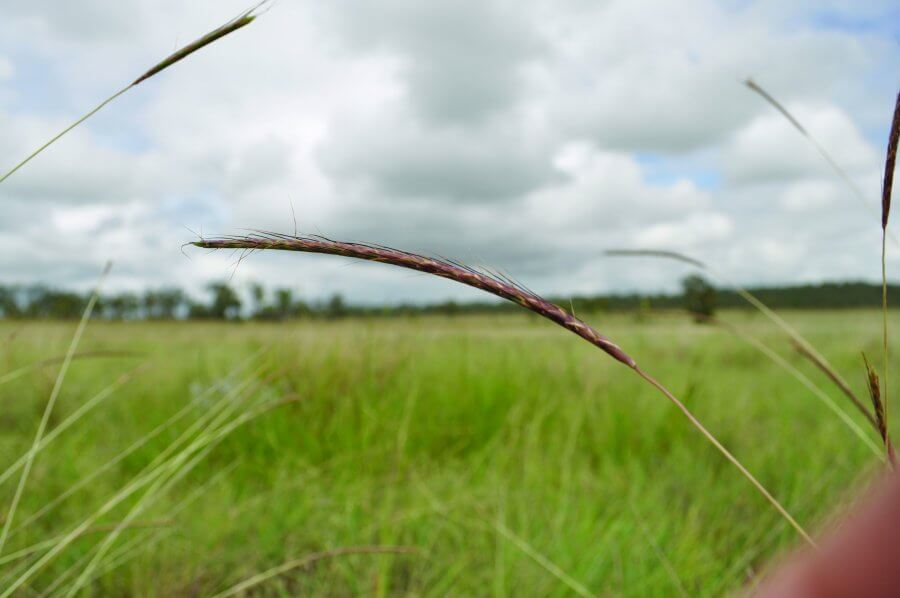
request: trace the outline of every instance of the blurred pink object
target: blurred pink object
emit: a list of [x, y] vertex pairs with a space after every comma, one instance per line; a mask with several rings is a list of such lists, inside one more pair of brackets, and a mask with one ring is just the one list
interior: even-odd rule
[[837, 597], [867, 598], [872, 597], [900, 597], [900, 474], [892, 472], [890, 476], [876, 484], [874, 489], [844, 517], [836, 529], [824, 535], [819, 551], [810, 549], [794, 555], [766, 581], [754, 595], [768, 598]]

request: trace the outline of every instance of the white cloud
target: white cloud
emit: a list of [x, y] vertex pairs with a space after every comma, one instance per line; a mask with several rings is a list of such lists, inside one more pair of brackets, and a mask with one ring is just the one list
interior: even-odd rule
[[[277, 4], [258, 21], [134, 89], [1, 186], [0, 263], [4, 280], [42, 280], [68, 284], [88, 283], [108, 256], [116, 259], [119, 285], [174, 283], [193, 285], [230, 275], [228, 255], [182, 257], [180, 247], [193, 230], [230, 233], [241, 227], [292, 231], [292, 203], [301, 230], [389, 244], [502, 267], [541, 292], [671, 287], [683, 271], [650, 264], [638, 271], [598, 258], [609, 247], [651, 245], [696, 253], [747, 282], [877, 275], [877, 229], [812, 148], [785, 120], [739, 82], [750, 75], [783, 100], [870, 197], [877, 197], [882, 134], [892, 98], [890, 70], [900, 56], [894, 41], [880, 31], [822, 26], [818, 11], [855, 15], [853, 6], [769, 2], [726, 4], [703, 0], [673, 4], [651, 1], [418, 2], [395, 0], [375, 5], [346, 1]], [[10, 164], [163, 55], [239, 12], [246, 2], [124, 0], [111, 9], [103, 3], [54, 1], [11, 6], [0, 26], [0, 162]], [[342, 260], [291, 255], [256, 256], [240, 265], [234, 280], [296, 285], [313, 296], [342, 291], [355, 300], [423, 299], [478, 296], [458, 287], [381, 267], [345, 267]], [[877, 21], [878, 7], [867, 6], [866, 18]], [[4, 78], [4, 63], [16, 66]]]
[[[828, 164], [818, 152], [814, 144], [802, 135], [780, 115], [773, 112], [757, 117], [736, 132], [733, 139], [723, 152], [724, 173], [735, 183], [744, 183], [762, 180], [789, 180], [800, 177], [827, 174], [832, 171]], [[819, 145], [849, 174], [876, 174], [880, 158], [870, 143], [863, 139], [858, 129], [846, 113], [834, 106], [813, 106], [794, 105], [787, 107]]]

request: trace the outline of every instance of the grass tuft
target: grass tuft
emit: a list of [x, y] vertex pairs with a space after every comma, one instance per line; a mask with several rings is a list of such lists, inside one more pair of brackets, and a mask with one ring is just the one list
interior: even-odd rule
[[57, 375], [55, 382], [41, 419], [31, 447], [26, 456], [21, 475], [0, 535], [0, 553], [1, 555], [32, 467], [34, 460], [39, 448], [68, 369], [93, 310], [99, 298], [99, 290], [111, 267], [111, 263], [107, 263], [95, 288], [83, 312], [82, 317], [77, 327], [64, 360]]

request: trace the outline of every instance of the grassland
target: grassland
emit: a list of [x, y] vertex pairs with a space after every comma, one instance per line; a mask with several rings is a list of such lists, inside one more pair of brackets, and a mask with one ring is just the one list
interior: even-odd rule
[[[261, 586], [271, 594], [478, 595], [570, 595], [577, 586], [606, 595], [718, 595], [747, 585], [775, 555], [799, 545], [798, 537], [671, 405], [626, 369], [580, 339], [532, 316], [376, 319], [276, 324], [90, 323], [79, 351], [136, 351], [140, 356], [97, 357], [73, 362], [50, 429], [125, 372], [146, 361], [150, 365], [38, 454], [17, 518], [20, 522], [188, 404], [188, 414], [42, 518], [12, 534], [5, 555], [72, 529], [141, 470], [218, 397], [253, 377], [253, 396], [300, 398], [249, 422], [231, 434], [139, 519], [163, 526], [124, 531], [92, 583], [96, 594], [207, 595], [291, 558], [343, 546], [382, 544], [418, 546], [417, 554], [341, 556], [286, 574]], [[680, 315], [634, 316], [598, 314], [585, 318], [612, 337], [674, 391], [808, 529], [818, 529], [866, 483], [876, 467], [871, 452], [804, 387], [741, 340], [715, 327], [695, 325]], [[878, 311], [785, 313], [865, 396], [860, 350], [879, 356], [881, 315]], [[12, 463], [28, 449], [59, 365], [37, 368], [0, 386], [0, 463]], [[66, 351], [74, 323], [0, 323], [0, 374]], [[774, 346], [843, 404], [843, 398], [791, 351], [782, 336], [763, 317], [736, 311], [723, 317]], [[30, 584], [38, 592], [82, 559], [104, 534], [79, 537]], [[1, 566], [0, 578], [34, 560], [39, 554]], [[3, 504], [9, 504], [17, 475], [2, 486]], [[98, 522], [116, 523], [128, 502]]]

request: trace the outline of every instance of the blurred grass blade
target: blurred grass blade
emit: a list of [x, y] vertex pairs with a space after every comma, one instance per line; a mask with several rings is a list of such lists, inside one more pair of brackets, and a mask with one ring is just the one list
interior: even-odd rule
[[[110, 554], [104, 567], [91, 576], [89, 582], [101, 575], [109, 572], [141, 553], [154, 547], [159, 541], [172, 534], [173, 530], [169, 528], [162, 528], [147, 534], [136, 533], [132, 538]], [[228, 466], [222, 469], [201, 485], [191, 490], [189, 494], [178, 502], [166, 515], [167, 519], [174, 521], [176, 516], [217, 482], [231, 472], [238, 465], [236, 460]], [[96, 551], [96, 547], [80, 558], [60, 575], [48, 586], [42, 589], [42, 596], [50, 596], [59, 587], [68, 582], [69, 578], [84, 567]]]
[[730, 281], [705, 263], [698, 260], [677, 252], [648, 249], [611, 249], [603, 253], [611, 257], [650, 257], [670, 259], [697, 267], [731, 289], [775, 324], [797, 345], [799, 351], [811, 360], [831, 378], [848, 397], [873, 426], [875, 421], [873, 416], [852, 391], [849, 384], [821, 353], [803, 336], [793, 327], [754, 295], [744, 288]]
[[850, 400], [856, 407], [859, 412], [865, 416], [874, 429], [877, 429], [877, 422], [874, 415], [861, 401], [843, 378], [827, 363], [823, 362], [817, 354], [809, 351], [807, 347], [793, 339], [791, 339], [792, 344], [796, 352], [809, 361], [814, 365], [840, 389]]
[[[15, 561], [50, 547], [62, 539], [63, 535], [44, 540], [35, 544], [0, 557], [0, 564], [4, 564]], [[170, 519], [163, 520], [141, 521], [131, 521], [124, 525], [122, 529], [141, 529], [167, 527], [174, 525], [174, 521]], [[117, 524], [112, 525], [107, 524], [93, 526], [83, 531], [81, 536], [93, 534], [107, 533], [119, 525]]]
[[790, 112], [768, 92], [750, 78], [743, 83], [750, 89], [759, 95], [787, 119], [798, 132], [806, 138], [828, 164], [838, 177], [843, 180], [864, 207], [874, 215], [878, 214], [873, 205], [867, 200], [865, 195], [859, 187], [846, 172], [826, 150]]
[[0, 476], [0, 485], [4, 482], [24, 464], [30, 456], [32, 457], [42, 450], [64, 431], [76, 423], [83, 416], [111, 396], [117, 390], [146, 368], [138, 367], [131, 371], [121, 375], [118, 379], [82, 404], [71, 414], [42, 438], [40, 442], [6, 469]]
[[[92, 514], [75, 527], [24, 572], [8, 587], [0, 593], [0, 598], [5, 598], [12, 595], [57, 556], [85, 530], [94, 524], [101, 517], [142, 489], [147, 487], [156, 488], [158, 482], [171, 474], [176, 474], [193, 454], [211, 442], [217, 441], [237, 428], [236, 421], [243, 423], [248, 420], [239, 418], [231, 424], [209, 433], [210, 428], [221, 423], [220, 419], [233, 411], [234, 402], [227, 409], [219, 410], [211, 415], [207, 414], [201, 418], [203, 426], [192, 426], [178, 437], [150, 464]], [[198, 436], [181, 450], [177, 449], [193, 436], [198, 431]]]
[[834, 401], [828, 394], [780, 355], [757, 339], [742, 332], [736, 327], [717, 319], [713, 318], [711, 322], [728, 330], [733, 334], [755, 348], [791, 375], [810, 391], [850, 429], [879, 459], [883, 459], [883, 453], [875, 443]]
[[353, 547], [345, 547], [311, 554], [304, 557], [288, 561], [278, 566], [253, 576], [234, 586], [214, 595], [214, 598], [223, 598], [243, 593], [275, 577], [292, 570], [308, 567], [318, 561], [347, 555], [368, 554], [403, 554], [416, 553], [418, 548], [410, 546], [357, 546]]
[[36, 453], [41, 442], [70, 364], [92, 312], [99, 298], [99, 290], [111, 267], [111, 263], [107, 263], [98, 282], [95, 287], [85, 308], [55, 382], [41, 419], [31, 447], [26, 457], [22, 472], [0, 535], [0, 556], [1, 554], [30, 473]]
[[[137, 440], [99, 467], [70, 486], [63, 492], [47, 503], [36, 512], [19, 524], [11, 533], [15, 533], [40, 518], [60, 504], [76, 492], [138, 450], [158, 435], [172, 426], [194, 409], [198, 401], [202, 401], [212, 394], [216, 389], [215, 385], [210, 385], [195, 400], [187, 403], [175, 413], [155, 428]], [[228, 374], [231, 376], [245, 369], [255, 356], [247, 359]]]
[[[6, 373], [0, 376], [0, 385], [15, 380], [33, 370], [63, 362], [66, 356], [59, 356], [39, 360], [17, 368]], [[143, 357], [141, 353], [126, 351], [84, 351], [73, 354], [72, 361], [93, 358], [124, 357]]]
[[[273, 409], [297, 401], [297, 397], [290, 397], [279, 400], [272, 401], [243, 414], [219, 428], [199, 436], [195, 441], [172, 460], [173, 465], [160, 467], [171, 469], [171, 477], [167, 477], [165, 470], [154, 482], [141, 499], [134, 505], [126, 516], [119, 524], [101, 543], [94, 557], [69, 589], [67, 596], [74, 596], [87, 582], [107, 552], [127, 525], [142, 513], [160, 496], [167, 492], [169, 488], [182, 478], [207, 456], [214, 446], [223, 438], [245, 423]], [[212, 422], [211, 428], [220, 422]]]
[[544, 569], [555, 577], [573, 592], [585, 598], [594, 598], [596, 595], [564, 571], [557, 565], [541, 554], [523, 539], [514, 533], [499, 521], [492, 521], [493, 526], [500, 535], [512, 544]]

